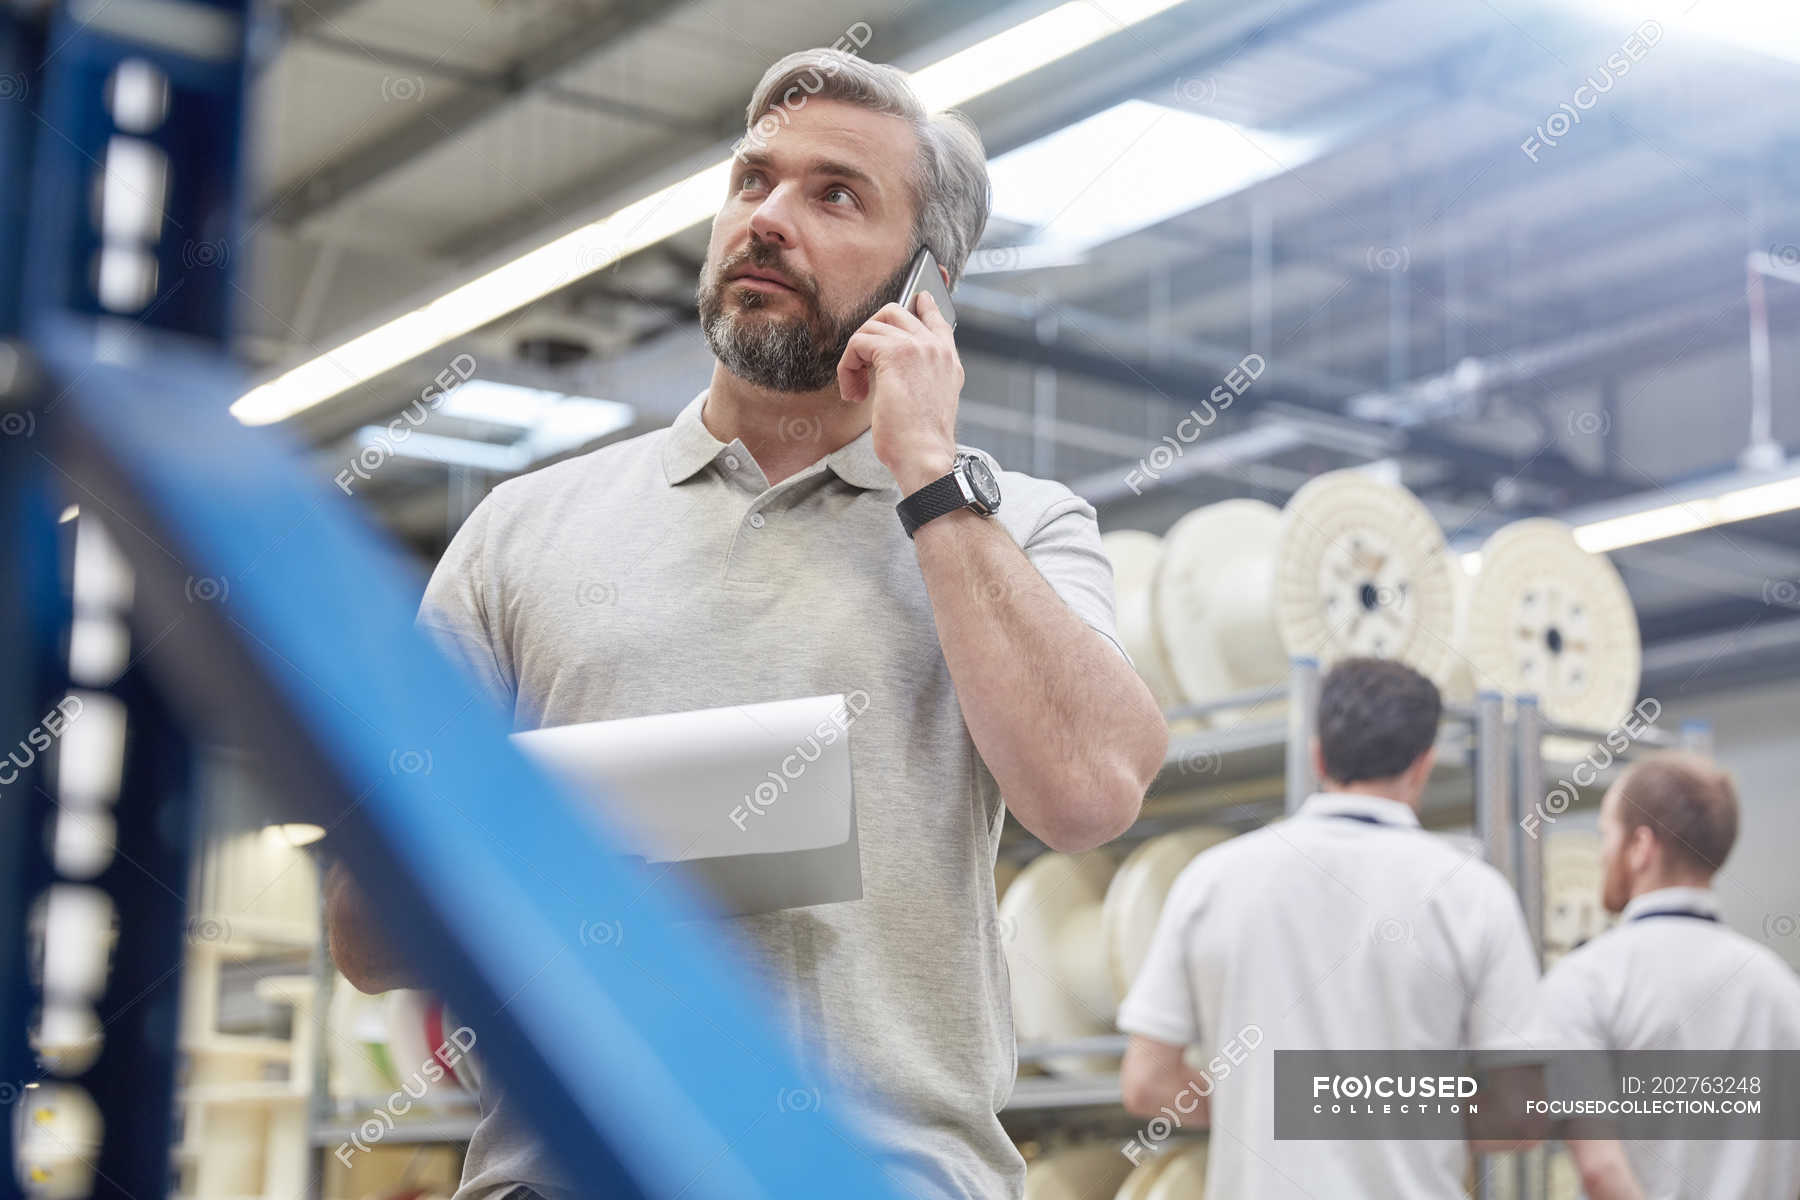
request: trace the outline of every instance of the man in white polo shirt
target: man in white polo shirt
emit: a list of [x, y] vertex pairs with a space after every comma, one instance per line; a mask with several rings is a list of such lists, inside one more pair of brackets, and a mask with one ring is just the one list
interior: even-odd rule
[[[907, 1195], [935, 1200], [1017, 1200], [1025, 1164], [995, 1115], [1013, 1089], [1015, 1044], [992, 876], [1005, 810], [1054, 848], [1077, 852], [1110, 840], [1132, 822], [1168, 747], [1163, 715], [1114, 636], [1112, 582], [1092, 506], [1062, 484], [1007, 470], [954, 436], [963, 375], [951, 326], [927, 294], [909, 311], [893, 301], [918, 249], [929, 248], [953, 287], [988, 218], [989, 188], [981, 140], [961, 116], [928, 113], [899, 70], [828, 52], [799, 52], [772, 65], [746, 110], [754, 134], [734, 157], [697, 291], [702, 330], [715, 359], [710, 379], [668, 427], [500, 484], [462, 526], [431, 578], [419, 614], [520, 729], [835, 693], [867, 694], [850, 734], [863, 898], [723, 921], [720, 953], [742, 947], [764, 988], [763, 1010], [831, 1087], [818, 1102], [854, 1125]], [[489, 1061], [458, 1200], [586, 1195], [550, 1158]], [[347, 881], [334, 875], [330, 908], [333, 953], [349, 981], [368, 992], [402, 984], [406, 974]], [[729, 1172], [731, 1162], [694, 1162], [694, 1178]], [[601, 1020], [569, 1037], [611, 1037]], [[771, 1095], [769, 1131], [784, 1119]], [[632, 957], [630, 938], [608, 949]]]
[[[1195, 1096], [1208, 1097], [1210, 1126], [1206, 1195], [1243, 1200], [1438, 1200], [1463, 1194], [1469, 1147], [1456, 1141], [1274, 1140], [1274, 1050], [1518, 1051], [1528, 1047], [1537, 971], [1520, 905], [1502, 875], [1468, 851], [1420, 828], [1417, 810], [1434, 764], [1441, 698], [1431, 681], [1396, 661], [1351, 658], [1333, 667], [1322, 683], [1313, 758], [1323, 786], [1293, 817], [1202, 852], [1176, 879], [1145, 961], [1118, 1013], [1117, 1027], [1131, 1035], [1121, 1078], [1126, 1108], [1148, 1119], [1168, 1106], [1187, 1113]], [[1211, 1078], [1183, 1063], [1189, 1046], [1195, 1061], [1224, 1063]]]
[[[1737, 796], [1730, 777], [1699, 755], [1669, 751], [1648, 757], [1626, 770], [1603, 797], [1600, 819], [1604, 906], [1623, 917], [1620, 924], [1561, 959], [1543, 980], [1541, 1006], [1549, 1043], [1558, 1048], [1593, 1051], [1800, 1050], [1800, 981], [1792, 968], [1764, 946], [1724, 926], [1711, 883], [1735, 842], [1738, 824]], [[1800, 1192], [1800, 1144], [1792, 1141], [1574, 1140], [1566, 1142], [1592, 1200], [1793, 1200]]]

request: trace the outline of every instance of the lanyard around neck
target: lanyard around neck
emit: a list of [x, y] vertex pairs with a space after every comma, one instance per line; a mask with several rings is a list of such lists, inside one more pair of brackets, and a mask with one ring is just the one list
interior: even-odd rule
[[1711, 913], [1688, 909], [1672, 908], [1670, 909], [1654, 909], [1636, 914], [1629, 920], [1636, 921], [1661, 917], [1671, 917], [1692, 919], [1715, 923], [1719, 923], [1719, 917]]
[[1377, 826], [1400, 827], [1368, 814], [1341, 812], [1326, 814], [1335, 819], [1351, 820]]

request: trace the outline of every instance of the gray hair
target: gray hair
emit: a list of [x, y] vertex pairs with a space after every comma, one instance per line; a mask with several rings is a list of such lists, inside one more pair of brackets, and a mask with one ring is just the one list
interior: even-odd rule
[[784, 122], [783, 115], [802, 106], [810, 96], [838, 100], [904, 119], [914, 130], [922, 150], [911, 180], [915, 212], [914, 235], [946, 267], [953, 288], [986, 227], [991, 207], [991, 189], [984, 146], [972, 120], [954, 110], [930, 117], [903, 72], [889, 65], [873, 63], [838, 49], [818, 48], [791, 53], [773, 64], [758, 83], [746, 110], [747, 143], [764, 140]]

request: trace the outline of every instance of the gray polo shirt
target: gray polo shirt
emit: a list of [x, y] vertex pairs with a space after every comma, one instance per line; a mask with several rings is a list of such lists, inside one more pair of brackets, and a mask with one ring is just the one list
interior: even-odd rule
[[[1025, 1165], [995, 1117], [1013, 1089], [1016, 1061], [1007, 966], [997, 931], [993, 870], [1003, 817], [1002, 797], [965, 727], [916, 555], [894, 512], [900, 489], [874, 452], [869, 431], [773, 488], [741, 441], [719, 442], [701, 422], [704, 391], [668, 427], [500, 484], [463, 525], [430, 579], [419, 618], [512, 714], [516, 730], [858, 690], [870, 698], [849, 734], [864, 889], [863, 899], [727, 920], [766, 990], [766, 1017], [841, 1095], [839, 1116], [858, 1128], [906, 1195], [993, 1200], [1021, 1197]], [[997, 469], [1003, 495], [996, 519], [1072, 611], [1116, 646], [1112, 578], [1092, 506], [1059, 483]], [[489, 1069], [483, 1119], [472, 1140], [457, 1200], [488, 1200], [523, 1182], [549, 1195], [567, 1190]]]

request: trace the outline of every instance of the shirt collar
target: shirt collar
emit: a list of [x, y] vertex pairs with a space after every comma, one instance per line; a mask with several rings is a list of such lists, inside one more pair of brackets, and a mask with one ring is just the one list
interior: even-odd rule
[[711, 434], [701, 419], [701, 412], [709, 389], [703, 389], [682, 409], [668, 429], [663, 446], [663, 464], [668, 482], [672, 485], [681, 483], [712, 461], [727, 446]]
[[[701, 415], [709, 389], [705, 389], [693, 398], [674, 419], [665, 438], [662, 457], [666, 479], [673, 486], [691, 477], [730, 447], [748, 455], [739, 439], [729, 444], [721, 442], [707, 429]], [[825, 457], [824, 462], [839, 478], [859, 489], [878, 489], [895, 486], [893, 476], [873, 451], [872, 427]]]
[[1416, 810], [1399, 800], [1362, 794], [1326, 792], [1312, 794], [1304, 803], [1296, 815], [1311, 817], [1334, 817], [1343, 816], [1371, 818], [1385, 824], [1411, 828], [1420, 828]]
[[1627, 904], [1621, 914], [1621, 920], [1630, 920], [1639, 915], [1650, 912], [1675, 911], [1692, 912], [1714, 917], [1719, 917], [1719, 905], [1715, 894], [1710, 888], [1681, 886], [1662, 888], [1640, 894]]

